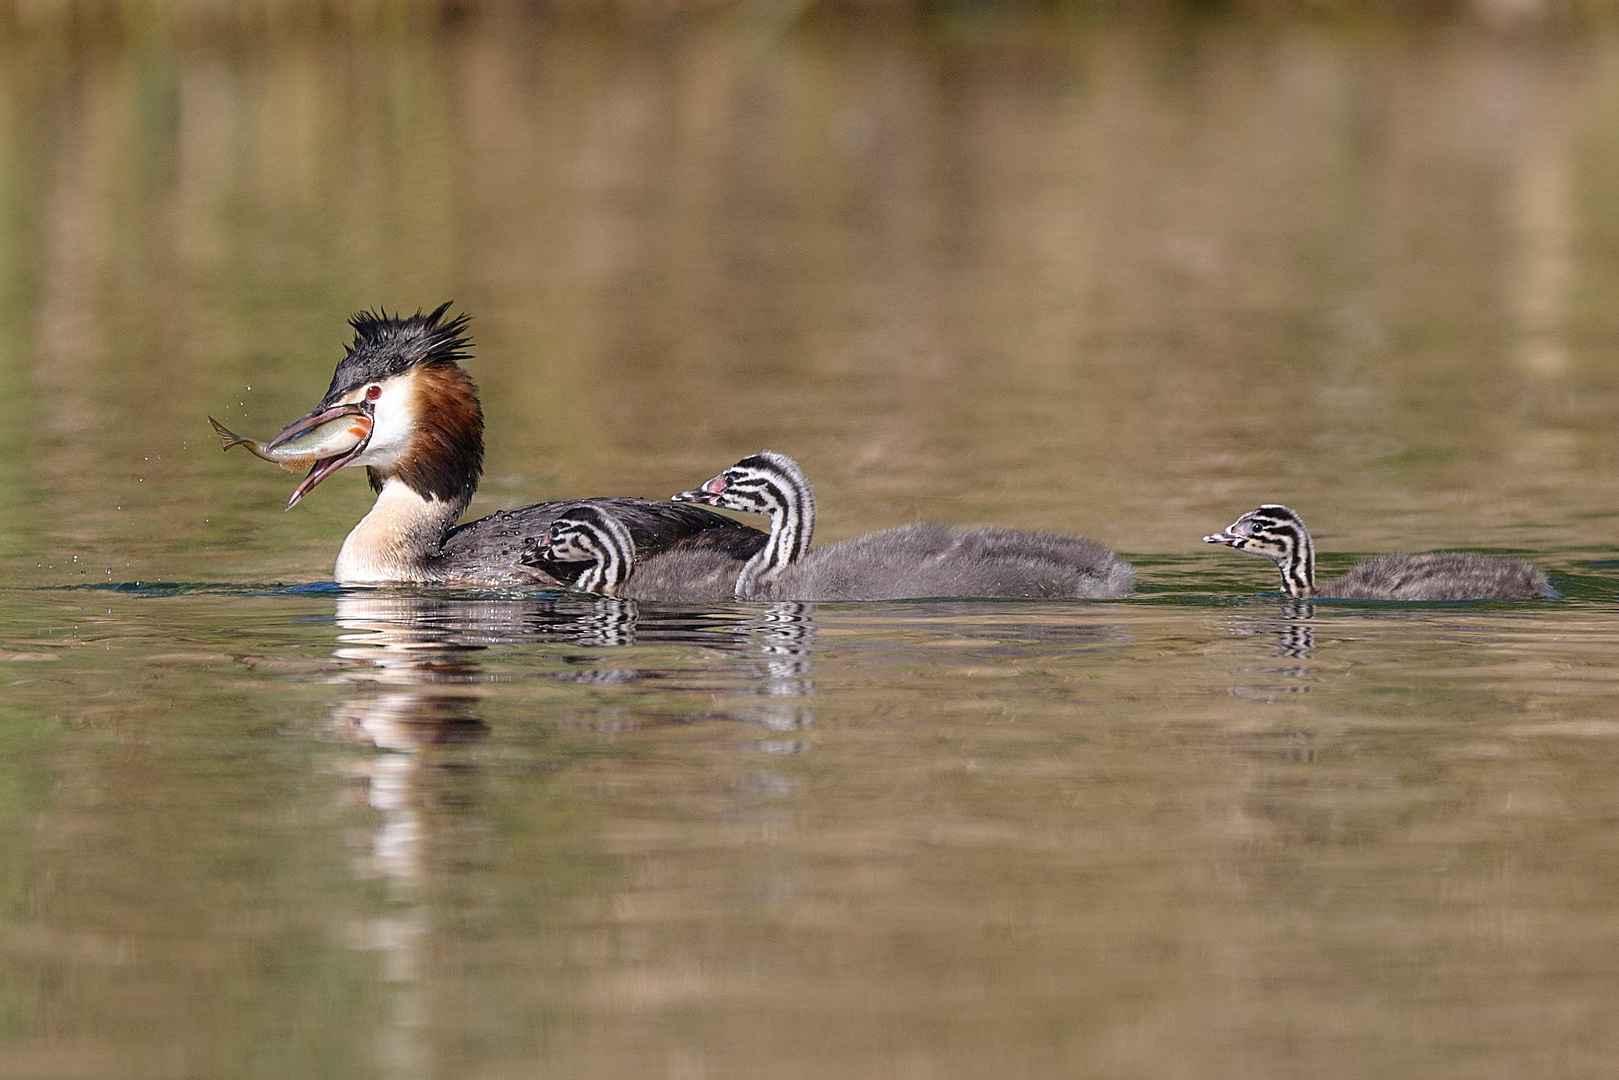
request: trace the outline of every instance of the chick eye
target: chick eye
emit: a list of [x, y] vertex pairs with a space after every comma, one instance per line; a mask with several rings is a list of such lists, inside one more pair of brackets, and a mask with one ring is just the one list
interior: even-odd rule
[[366, 389], [365, 394], [366, 401], [375, 401], [379, 399], [382, 393], [382, 389], [379, 385], [373, 384]]

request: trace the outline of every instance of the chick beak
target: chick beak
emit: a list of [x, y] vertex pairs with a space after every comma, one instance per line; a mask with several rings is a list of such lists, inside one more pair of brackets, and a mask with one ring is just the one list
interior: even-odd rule
[[[347, 403], [331, 406], [320, 406], [279, 433], [268, 445], [272, 449], [295, 439], [333, 420], [346, 416], [370, 416], [370, 410], [362, 403]], [[286, 507], [290, 509], [332, 473], [349, 463], [366, 449], [370, 436], [369, 430], [364, 439], [351, 449], [340, 455], [316, 460], [310, 471], [293, 492]]]
[[722, 495], [726, 487], [724, 475], [722, 474], [713, 478], [700, 487], [681, 492], [671, 497], [672, 501], [691, 502], [709, 505], [720, 505]]
[[1236, 547], [1240, 547], [1250, 539], [1252, 526], [1248, 518], [1242, 518], [1220, 531], [1203, 537], [1204, 542]]

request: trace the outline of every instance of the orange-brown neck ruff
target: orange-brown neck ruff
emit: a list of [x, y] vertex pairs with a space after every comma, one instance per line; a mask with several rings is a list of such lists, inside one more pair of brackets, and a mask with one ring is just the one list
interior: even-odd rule
[[474, 382], [451, 360], [436, 360], [422, 365], [410, 372], [415, 399], [415, 425], [405, 453], [389, 467], [367, 467], [372, 490], [380, 492], [387, 481], [396, 479], [424, 498], [456, 506], [458, 513], [470, 503], [481, 475], [483, 452], [483, 417]]

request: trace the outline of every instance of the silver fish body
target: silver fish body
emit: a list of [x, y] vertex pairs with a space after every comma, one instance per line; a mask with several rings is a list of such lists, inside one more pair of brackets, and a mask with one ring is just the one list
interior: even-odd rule
[[222, 441], [225, 451], [239, 445], [261, 459], [273, 462], [292, 472], [299, 472], [324, 459], [340, 457], [364, 443], [371, 433], [372, 419], [365, 414], [349, 414], [334, 417], [285, 442], [275, 441], [264, 443], [237, 435], [210, 417], [209, 422]]

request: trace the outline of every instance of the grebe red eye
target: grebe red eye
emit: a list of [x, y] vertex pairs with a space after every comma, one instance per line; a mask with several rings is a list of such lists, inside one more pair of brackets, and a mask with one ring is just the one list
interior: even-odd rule
[[368, 401], [375, 401], [379, 399], [382, 393], [382, 388], [375, 384], [368, 387], [364, 395]]

